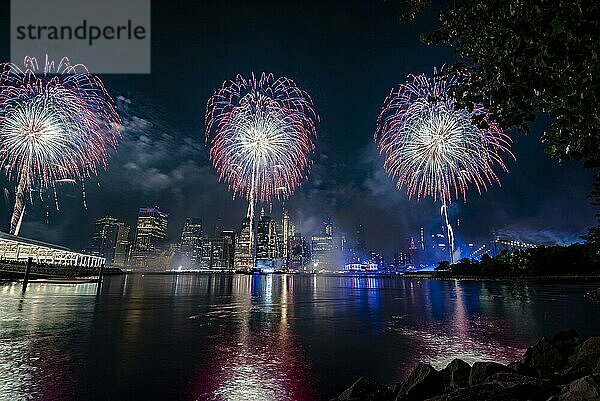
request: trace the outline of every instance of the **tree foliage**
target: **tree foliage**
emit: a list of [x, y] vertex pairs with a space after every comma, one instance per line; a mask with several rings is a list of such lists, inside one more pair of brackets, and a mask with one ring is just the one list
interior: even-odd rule
[[436, 270], [438, 276], [464, 276], [487, 277], [537, 277], [563, 275], [575, 275], [600, 274], [600, 260], [598, 250], [595, 244], [587, 243], [562, 246], [539, 247], [523, 250], [510, 251], [504, 250], [495, 257], [491, 257], [486, 254], [478, 261], [465, 258], [452, 265], [440, 264]]
[[600, 167], [600, 2], [593, 0], [457, 0], [440, 15], [441, 28], [424, 36], [424, 41], [429, 44], [445, 44], [454, 46], [458, 61], [453, 67], [464, 77], [454, 91], [464, 105], [475, 102], [482, 103], [490, 110], [494, 119], [505, 129], [513, 127], [525, 132], [538, 113], [546, 113], [551, 119], [550, 129], [542, 138], [550, 154], [562, 160], [569, 159], [584, 160], [588, 166]]
[[[528, 132], [529, 123], [534, 122], [537, 115], [544, 114], [550, 119], [550, 129], [542, 135], [542, 141], [546, 146], [546, 152], [561, 161], [570, 159], [582, 161], [586, 167], [598, 169], [600, 165], [600, 0], [456, 0], [440, 14], [441, 27], [433, 32], [423, 35], [422, 40], [429, 45], [449, 45], [454, 47], [458, 61], [446, 71], [460, 77], [453, 91], [459, 105], [472, 109], [474, 103], [481, 103], [490, 111], [491, 117], [505, 129], [515, 128], [521, 132]], [[430, 4], [431, 0], [404, 0], [410, 9], [400, 17], [402, 21], [409, 21]], [[597, 170], [593, 191], [590, 195], [595, 205], [600, 205], [600, 174]], [[600, 235], [590, 231], [588, 242], [600, 241]], [[475, 121], [476, 124], [485, 125], [485, 121]]]

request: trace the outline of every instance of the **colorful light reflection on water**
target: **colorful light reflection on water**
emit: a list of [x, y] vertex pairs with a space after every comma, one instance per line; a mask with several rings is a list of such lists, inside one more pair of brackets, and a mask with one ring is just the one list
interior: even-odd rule
[[440, 368], [456, 356], [470, 361], [482, 359], [508, 362], [517, 358], [535, 339], [566, 327], [574, 327], [583, 335], [600, 335], [599, 307], [581, 296], [599, 283], [550, 284], [442, 281], [306, 275], [233, 276], [221, 275], [131, 275], [108, 278], [98, 298], [94, 285], [64, 286], [33, 284], [23, 296], [17, 283], [0, 285], [0, 400], [212, 400], [216, 401], [259, 400], [328, 400], [349, 385], [357, 376], [366, 375], [383, 382], [399, 381], [418, 360], [428, 361]]

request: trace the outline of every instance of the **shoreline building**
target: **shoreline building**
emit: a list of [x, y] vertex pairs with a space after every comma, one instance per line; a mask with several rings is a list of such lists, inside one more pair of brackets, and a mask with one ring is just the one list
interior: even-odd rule
[[436, 264], [442, 261], [450, 261], [450, 250], [449, 250], [447, 238], [444, 232], [439, 232], [431, 235], [431, 244], [433, 263]]
[[411, 265], [412, 261], [411, 256], [409, 252], [402, 250], [400, 250], [394, 254], [394, 259], [393, 266], [395, 270], [400, 270], [404, 269], [408, 266]]
[[358, 224], [355, 229], [354, 234], [354, 240], [350, 250], [348, 248], [348, 255], [351, 263], [360, 263], [364, 262], [368, 259], [367, 254], [367, 249], [365, 235], [364, 227], [362, 224]]
[[323, 230], [320, 234], [311, 236], [311, 260], [313, 268], [323, 269], [331, 271], [338, 271], [342, 270], [345, 263], [348, 258], [347, 252], [346, 237], [338, 233], [331, 221], [324, 222]]
[[275, 267], [275, 260], [277, 256], [277, 236], [276, 223], [270, 216], [266, 216], [263, 209], [261, 212], [257, 227], [256, 236], [256, 267], [265, 270], [273, 270]]
[[120, 222], [118, 224], [115, 248], [114, 256], [113, 260], [113, 264], [120, 267], [124, 267], [128, 264], [130, 249], [130, 242], [129, 238], [130, 234], [130, 225]]
[[200, 269], [222, 271], [227, 269], [227, 268], [224, 256], [224, 241], [222, 236], [218, 238], [205, 238], [202, 242], [202, 249], [200, 263]]
[[169, 261], [169, 255], [163, 248], [167, 233], [168, 219], [168, 213], [162, 211], [157, 207], [139, 208], [137, 222], [135, 239], [130, 259], [130, 266], [138, 268], [157, 267], [169, 267], [166, 265]]
[[105, 258], [84, 253], [76, 252], [62, 246], [57, 245], [0, 232], [0, 261], [25, 265], [31, 256], [33, 263], [50, 266], [57, 266], [88, 267], [97, 268], [106, 263]]
[[289, 255], [289, 269], [296, 271], [304, 271], [309, 264], [310, 260], [310, 247], [305, 237], [302, 236], [301, 233], [295, 233], [289, 240], [290, 244]]
[[94, 233], [92, 239], [91, 254], [105, 258], [107, 264], [112, 264], [123, 267], [127, 263], [129, 248], [129, 236], [130, 226], [111, 216], [107, 215], [96, 220]]
[[242, 220], [242, 225], [239, 236], [235, 242], [234, 259], [234, 269], [239, 270], [250, 271], [253, 267], [253, 252], [250, 234], [250, 219], [246, 217]]
[[203, 232], [202, 219], [195, 217], [187, 217], [182, 232], [180, 242], [179, 251], [184, 260], [192, 265], [191, 267], [199, 264], [202, 251], [202, 242]]
[[234, 269], [234, 265], [235, 245], [236, 247], [235, 238], [235, 232], [232, 230], [222, 230], [221, 237], [223, 241], [223, 257], [225, 268], [230, 271]]
[[284, 206], [283, 210], [282, 223], [282, 256], [286, 262], [290, 252], [290, 238], [294, 235], [291, 231], [290, 217], [287, 209]]
[[117, 226], [118, 220], [111, 216], [107, 215], [95, 220], [95, 227], [92, 239], [91, 252], [94, 255], [100, 256], [106, 259], [107, 263], [112, 263], [114, 255], [117, 235]]
[[322, 234], [311, 236], [311, 259], [312, 267], [316, 269], [321, 269], [330, 270], [334, 265], [334, 250], [333, 237], [324, 233]]

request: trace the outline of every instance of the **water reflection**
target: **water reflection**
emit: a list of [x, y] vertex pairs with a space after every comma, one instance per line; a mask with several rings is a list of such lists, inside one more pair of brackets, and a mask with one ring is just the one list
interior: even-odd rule
[[95, 297], [95, 285], [63, 286], [32, 284], [24, 296], [19, 285], [0, 285], [0, 400], [149, 400], [326, 400], [336, 395], [358, 376], [365, 375], [386, 383], [400, 380], [417, 360], [424, 360], [440, 367], [453, 358], [498, 360], [508, 362], [520, 356], [524, 349], [539, 337], [567, 327], [575, 327], [583, 336], [600, 335], [598, 307], [581, 296], [599, 284], [589, 283], [546, 284], [442, 281], [289, 275], [252, 276], [232, 275], [128, 275], [106, 279], [100, 297]]
[[[90, 296], [96, 288], [91, 285], [69, 286], [53, 286], [42, 284], [32, 284], [24, 295], [21, 290], [21, 284], [0, 285], [0, 399], [13, 400], [26, 400], [37, 399], [41, 393], [45, 399], [52, 400], [67, 399], [75, 394], [80, 372], [76, 369], [75, 356], [70, 345], [70, 341], [82, 341], [86, 334], [85, 326], [89, 324], [94, 305], [94, 299]], [[75, 297], [75, 303], [71, 297]]]
[[[424, 314], [420, 317], [411, 316], [410, 318], [401, 317], [394, 320], [390, 326], [393, 331], [409, 339], [418, 351], [422, 359], [441, 369], [454, 358], [460, 358], [470, 363], [479, 360], [497, 361], [507, 363], [520, 358], [530, 342], [526, 339], [519, 339], [519, 335], [511, 336], [511, 333], [519, 333], [518, 320], [511, 320], [504, 311], [494, 309], [495, 298], [488, 295], [486, 289], [481, 287], [479, 283], [470, 283], [470, 285], [457, 281], [441, 282], [427, 282], [428, 291], [410, 291], [410, 297]], [[523, 310], [524, 314], [518, 318], [530, 322], [534, 321], [530, 310]], [[514, 299], [507, 302], [513, 303]]]
[[220, 345], [212, 356], [208, 366], [202, 366], [196, 374], [197, 379], [194, 390], [197, 400], [246, 400], [250, 401], [275, 400], [311, 400], [315, 399], [311, 389], [307, 363], [298, 351], [296, 339], [289, 329], [288, 321], [288, 305], [293, 302], [293, 291], [288, 291], [292, 276], [236, 276], [235, 310], [237, 325], [234, 340]]

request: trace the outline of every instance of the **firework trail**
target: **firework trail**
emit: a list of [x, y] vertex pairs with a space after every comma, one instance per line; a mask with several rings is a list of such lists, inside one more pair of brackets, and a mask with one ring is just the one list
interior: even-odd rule
[[[406, 82], [390, 92], [378, 117], [375, 137], [380, 152], [385, 158], [384, 167], [400, 189], [405, 187], [409, 198], [416, 196], [418, 200], [429, 196], [442, 203], [440, 211], [447, 229], [451, 260], [453, 263], [454, 243], [454, 234], [448, 219], [447, 207], [453, 197], [466, 199], [467, 190], [473, 186], [480, 194], [495, 182], [500, 183], [495, 168], [508, 171], [502, 157], [505, 153], [514, 158], [510, 150], [511, 140], [494, 121], [489, 119], [487, 110], [477, 104], [472, 110], [458, 109], [448, 90], [455, 83], [455, 77], [439, 77], [443, 70], [438, 74], [435, 69], [433, 77], [409, 75]], [[483, 129], [472, 124], [474, 119], [482, 119], [487, 127]]]
[[262, 73], [259, 79], [252, 74], [248, 79], [238, 75], [234, 80], [224, 82], [208, 101], [205, 117], [206, 127], [205, 135], [210, 148], [210, 158], [220, 180], [227, 183], [234, 196], [241, 196], [249, 200], [249, 204], [247, 216], [250, 220], [251, 244], [253, 236], [253, 224], [256, 202], [268, 203], [275, 199], [286, 199], [306, 176], [311, 162], [309, 156], [314, 149], [314, 141], [316, 137], [316, 126], [319, 119], [313, 108], [313, 102], [309, 95], [297, 86], [293, 80], [285, 77], [275, 78], [273, 74]]
[[109, 150], [116, 147], [121, 122], [110, 96], [99, 78], [90, 74], [83, 64], [71, 65], [65, 57], [57, 65], [47, 58], [41, 70], [35, 58], [25, 57], [24, 70], [11, 63], [0, 64], [0, 161], [7, 171], [8, 176], [18, 182], [10, 228], [12, 234], [18, 235], [25, 211], [26, 197], [33, 189], [44, 190], [63, 180], [82, 180], [97, 173], [99, 167], [105, 168]]

